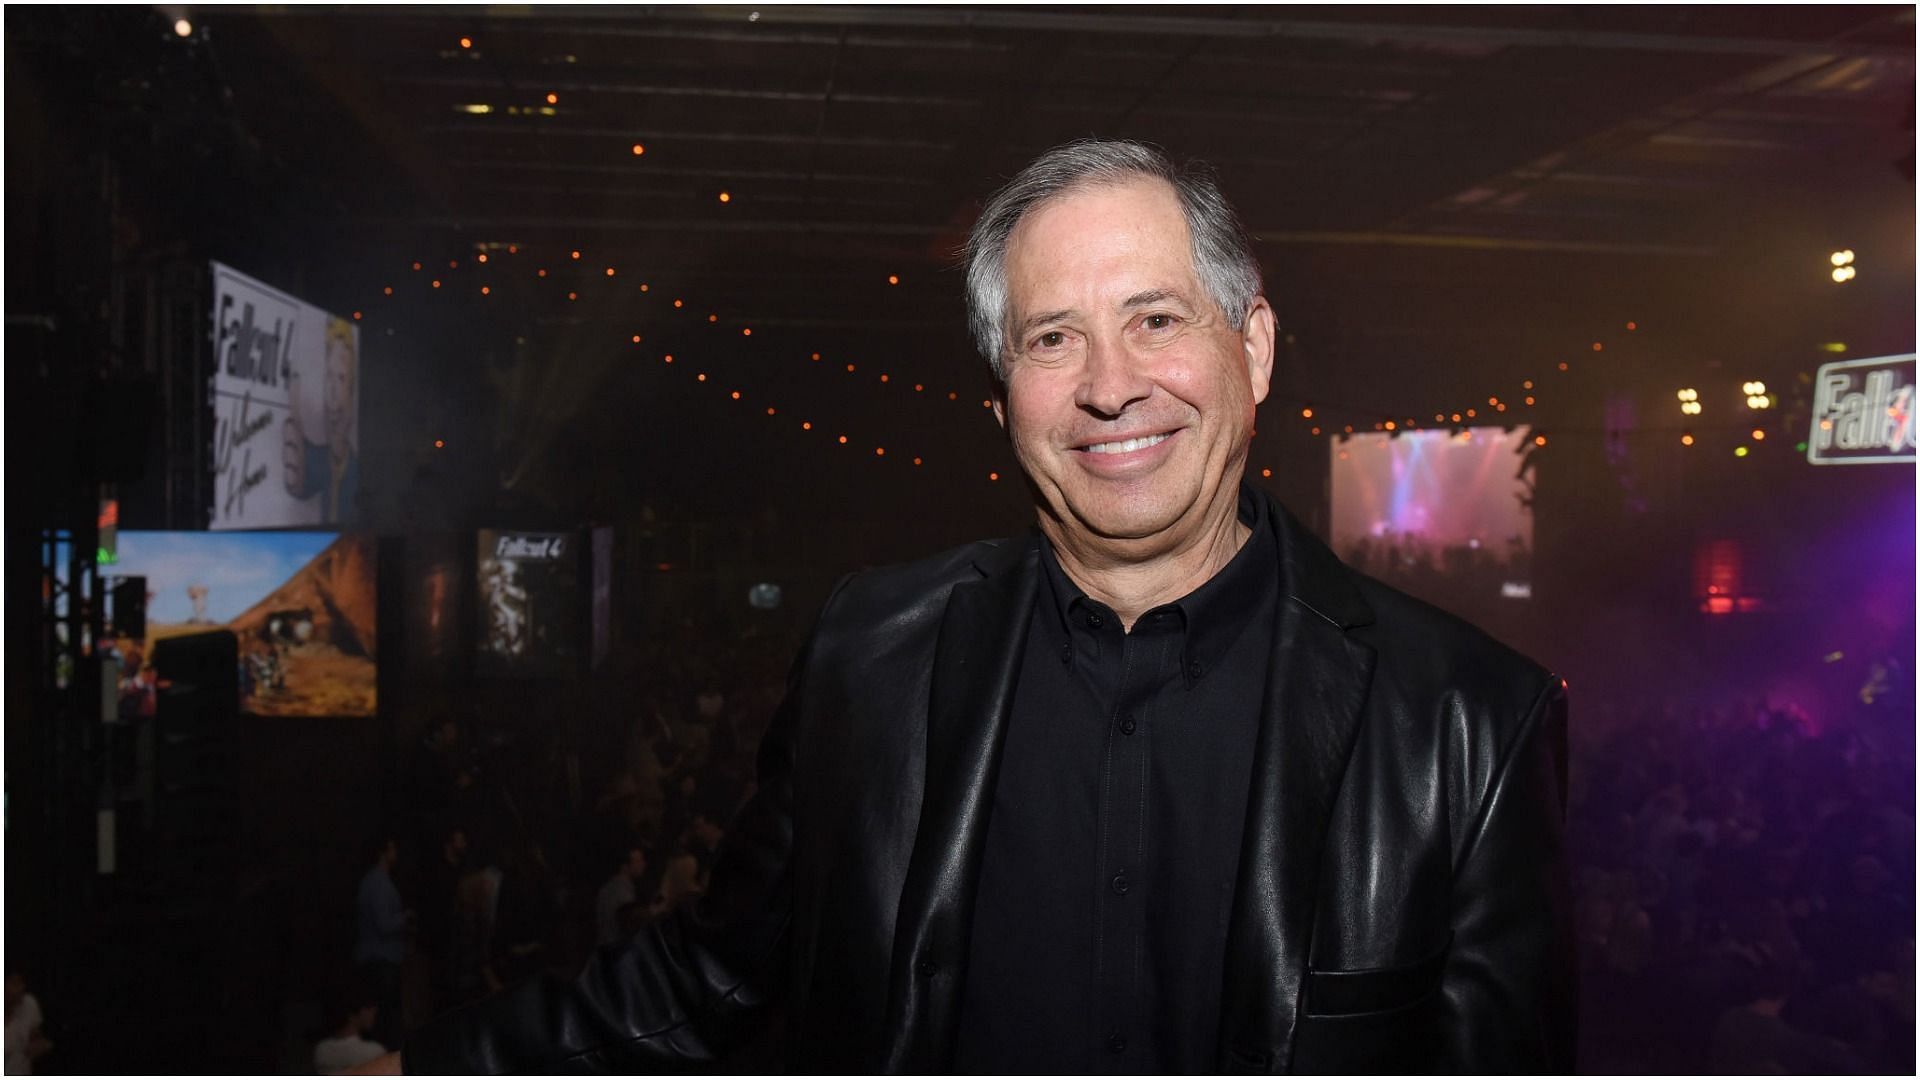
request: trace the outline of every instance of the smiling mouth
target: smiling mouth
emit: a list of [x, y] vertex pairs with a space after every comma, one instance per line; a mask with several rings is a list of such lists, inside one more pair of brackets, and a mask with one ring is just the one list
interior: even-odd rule
[[1172, 431], [1159, 434], [1117, 441], [1092, 444], [1081, 448], [1085, 452], [1099, 454], [1123, 454], [1155, 446], [1171, 437]]

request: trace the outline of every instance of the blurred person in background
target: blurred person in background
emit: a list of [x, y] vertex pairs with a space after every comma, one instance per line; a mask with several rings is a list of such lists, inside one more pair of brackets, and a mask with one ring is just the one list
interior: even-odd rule
[[386, 1046], [367, 1037], [376, 1025], [379, 1008], [378, 993], [359, 979], [349, 980], [345, 988], [332, 994], [327, 1013], [328, 1033], [315, 1046], [313, 1057], [315, 1072], [321, 1075], [342, 1074], [387, 1054]]
[[34, 1073], [34, 1063], [52, 1050], [52, 1044], [41, 1031], [44, 1019], [38, 999], [28, 989], [23, 973], [10, 970], [5, 979], [5, 1071], [7, 1075], [30, 1075]]

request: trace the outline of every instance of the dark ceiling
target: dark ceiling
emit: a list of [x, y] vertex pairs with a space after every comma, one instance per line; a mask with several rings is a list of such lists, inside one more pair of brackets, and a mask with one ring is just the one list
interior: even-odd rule
[[[1878, 308], [1841, 314], [1912, 347], [1913, 7], [1070, 7], [156, 8], [7, 13], [11, 95], [94, 94], [93, 111], [71, 113], [147, 164], [146, 206], [197, 206], [178, 226], [199, 253], [247, 264], [403, 343], [454, 324], [486, 331], [432, 365], [396, 344], [391, 365], [418, 364], [395, 446], [458, 423], [428, 384], [477, 366], [487, 373], [496, 469], [508, 483], [554, 468], [603, 476], [608, 445], [658, 461], [660, 428], [730, 469], [770, 467], [766, 459], [827, 460], [806, 441], [745, 435], [732, 398], [815, 416], [867, 443], [965, 464], [966, 478], [1007, 459], [979, 411], [982, 383], [963, 336], [953, 253], [985, 194], [1042, 148], [1083, 135], [1141, 138], [1213, 164], [1256, 240], [1291, 347], [1274, 411], [1308, 403], [1361, 420], [1478, 399], [1634, 318], [1668, 333], [1634, 378], [1718, 342], [1731, 351], [1803, 328], [1831, 291], [1818, 263], [1833, 244], [1850, 243], [1879, 261]], [[1753, 287], [1807, 272], [1769, 301]], [[20, 111], [10, 107], [9, 150], [19, 157]], [[714, 367], [713, 387], [697, 385], [687, 363]], [[302, 245], [327, 265], [299, 266]]]

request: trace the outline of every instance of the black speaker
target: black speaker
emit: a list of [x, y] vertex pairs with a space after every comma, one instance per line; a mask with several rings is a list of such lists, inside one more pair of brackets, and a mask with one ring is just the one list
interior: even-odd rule
[[85, 448], [94, 464], [94, 480], [128, 484], [137, 483], [144, 475], [153, 426], [158, 410], [158, 390], [150, 380], [95, 381], [89, 388], [87, 396], [88, 423], [83, 428], [89, 440]]
[[114, 586], [111, 592], [111, 604], [112, 624], [117, 636], [143, 641], [146, 635], [146, 621], [147, 579], [143, 576], [128, 577]]

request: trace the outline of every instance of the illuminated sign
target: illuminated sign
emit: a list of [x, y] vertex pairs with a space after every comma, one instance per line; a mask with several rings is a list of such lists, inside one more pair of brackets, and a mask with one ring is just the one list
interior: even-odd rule
[[210, 530], [296, 528], [352, 521], [359, 490], [359, 331], [351, 319], [335, 316], [216, 262], [212, 264], [214, 361], [210, 387], [216, 412], [212, 460], [214, 502], [210, 509]]
[[1906, 354], [1823, 364], [1816, 375], [1810, 434], [1808, 440], [1808, 462], [1817, 465], [1884, 463], [1913, 463], [1916, 459], [1914, 402], [1915, 354]]

